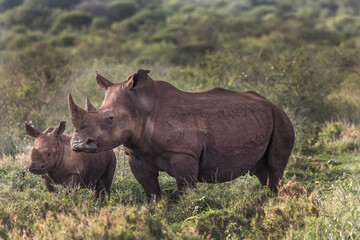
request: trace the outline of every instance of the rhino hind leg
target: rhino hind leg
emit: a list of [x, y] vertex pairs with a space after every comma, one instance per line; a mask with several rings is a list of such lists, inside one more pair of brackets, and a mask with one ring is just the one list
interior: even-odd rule
[[272, 136], [265, 156], [265, 167], [267, 171], [268, 175], [268, 180], [267, 185], [273, 192], [277, 193], [282, 176], [287, 164], [293, 148], [295, 138], [293, 129], [291, 124], [285, 113], [281, 113], [278, 117], [276, 122], [278, 123], [274, 128]]
[[261, 185], [264, 186], [266, 186], [268, 181], [268, 175], [267, 170], [263, 164], [259, 165], [259, 166], [254, 173], [254, 174], [258, 179], [259, 180]]
[[100, 199], [103, 200], [105, 196], [106, 195], [107, 195], [104, 184], [101, 178], [100, 180], [96, 182], [95, 190], [96, 192], [96, 199]]

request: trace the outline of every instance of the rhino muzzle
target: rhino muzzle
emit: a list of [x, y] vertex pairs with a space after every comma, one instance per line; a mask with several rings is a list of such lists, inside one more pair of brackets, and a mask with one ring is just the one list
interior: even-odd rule
[[74, 140], [72, 138], [70, 142], [72, 150], [78, 152], [87, 152], [92, 153], [96, 152], [97, 148], [97, 146], [96, 141], [92, 138], [87, 137], [84, 141]]
[[46, 168], [44, 164], [37, 164], [33, 163], [29, 166], [29, 170], [31, 173], [38, 174], [42, 174], [46, 173]]

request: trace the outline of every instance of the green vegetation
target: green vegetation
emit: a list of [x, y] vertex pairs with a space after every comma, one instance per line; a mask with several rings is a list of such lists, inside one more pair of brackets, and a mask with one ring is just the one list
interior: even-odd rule
[[[249, 0], [237, 1], [225, 0], [193, 1], [131, 0], [100, 1], [72, 0], [0, 0], [0, 186], [0, 237], [14, 239], [26, 238], [45, 239], [109, 239], [113, 238], [128, 239], [201, 239], [206, 238], [225, 239], [355, 239], [360, 237], [359, 221], [360, 121], [360, 6], [358, 0], [318, 0], [314, 1], [294, 0]], [[96, 107], [100, 106], [105, 92], [97, 89], [94, 77], [95, 70], [117, 83], [141, 68], [150, 69], [152, 78], [169, 81], [182, 90], [196, 91], [218, 86], [238, 91], [254, 90], [283, 108], [291, 118], [296, 131], [296, 144], [284, 177], [284, 185], [277, 197], [260, 188], [256, 178], [245, 176], [230, 183], [214, 185], [198, 184], [198, 188], [178, 199], [175, 180], [165, 174], [160, 177], [164, 198], [155, 205], [146, 203], [143, 191], [132, 175], [122, 152], [117, 148], [118, 166], [112, 189], [112, 195], [108, 204], [94, 201], [92, 191], [85, 189], [68, 190], [62, 189], [53, 194], [47, 192], [39, 177], [26, 171], [32, 139], [26, 135], [22, 122], [31, 120], [35, 128], [42, 129], [68, 119], [66, 96], [70, 91], [78, 103], [88, 96]], [[67, 133], [73, 132], [68, 123]]]

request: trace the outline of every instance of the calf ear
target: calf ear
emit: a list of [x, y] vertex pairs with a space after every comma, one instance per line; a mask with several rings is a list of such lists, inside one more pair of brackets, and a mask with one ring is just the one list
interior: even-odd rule
[[126, 80], [127, 80], [126, 85], [129, 89], [131, 89], [137, 86], [142, 82], [146, 81], [148, 75], [147, 74], [151, 72], [148, 70], [139, 69], [137, 73], [135, 74], [130, 75]]
[[25, 124], [24, 123], [27, 132], [29, 136], [31, 136], [35, 138], [37, 138], [40, 134], [40, 132], [39, 132], [28, 123], [26, 121]]
[[54, 129], [54, 127], [48, 127], [43, 133], [43, 134], [47, 134], [53, 131]]
[[63, 133], [65, 130], [66, 121], [61, 121], [60, 123], [50, 134], [54, 136], [58, 136], [62, 134], [63, 134]]
[[98, 73], [96, 70], [95, 74], [96, 82], [99, 89], [105, 90], [109, 88], [111, 86], [115, 84], [113, 83], [104, 77], [99, 74]]

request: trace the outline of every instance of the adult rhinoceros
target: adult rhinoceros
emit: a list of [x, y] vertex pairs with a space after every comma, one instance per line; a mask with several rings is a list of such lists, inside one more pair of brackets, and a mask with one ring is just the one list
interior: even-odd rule
[[97, 86], [107, 91], [102, 106], [98, 108], [94, 108], [87, 98], [85, 110], [77, 106], [70, 95], [68, 100], [71, 120], [75, 130], [71, 140], [72, 149], [76, 151], [97, 152], [108, 150], [123, 144], [125, 151], [129, 156], [129, 161], [132, 172], [144, 189], [149, 199], [152, 194], [160, 196], [160, 189], [158, 181], [158, 171], [164, 171], [176, 178], [177, 186], [181, 193], [186, 186], [194, 187], [198, 181], [203, 182], [217, 183], [231, 180], [247, 173], [255, 174], [262, 185], [267, 186], [276, 193], [279, 182], [286, 166], [294, 144], [294, 132], [290, 121], [286, 114], [278, 107], [263, 97], [254, 92], [238, 92], [217, 88], [201, 92], [182, 92], [167, 82], [154, 80], [148, 76], [149, 70], [139, 70], [120, 83], [115, 84], [96, 73]]

